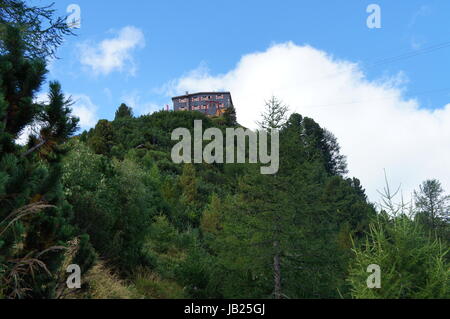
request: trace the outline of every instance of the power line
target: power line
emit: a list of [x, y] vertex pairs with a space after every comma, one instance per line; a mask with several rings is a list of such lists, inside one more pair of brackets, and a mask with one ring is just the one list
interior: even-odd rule
[[[368, 64], [365, 68], [370, 69], [376, 67], [393, 63], [403, 60], [415, 57], [420, 55], [434, 52], [443, 49], [450, 47], [450, 41], [447, 41], [439, 43], [424, 48], [412, 51], [397, 55], [389, 57], [382, 58], [372, 63]], [[339, 72], [332, 73], [316, 79], [312, 80], [305, 81], [305, 83], [311, 84], [322, 80], [334, 77], [338, 75], [346, 73], [348, 71], [337, 71]]]
[[391, 63], [414, 57], [423, 54], [425, 54], [437, 51], [445, 48], [450, 47], [450, 41], [446, 41], [448, 42], [444, 42], [434, 45], [430, 46], [420, 49], [409, 52], [395, 56], [382, 59], [368, 66], [370, 68], [377, 66]]
[[[334, 106], [358, 104], [367, 102], [372, 101], [384, 100], [391, 99], [391, 97], [378, 97], [380, 98], [375, 98], [368, 100], [352, 101], [340, 103], [336, 103], [320, 105], [310, 105], [304, 106], [302, 107], [311, 108], [325, 108]], [[426, 95], [427, 94], [441, 92], [450, 91], [450, 86], [449, 88], [437, 89], [419, 92], [411, 93], [409, 94], [416, 96]]]

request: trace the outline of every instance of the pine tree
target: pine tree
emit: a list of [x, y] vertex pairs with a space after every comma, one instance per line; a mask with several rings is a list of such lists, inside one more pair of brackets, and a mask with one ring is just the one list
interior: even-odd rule
[[66, 99], [61, 91], [61, 87], [59, 83], [55, 82], [50, 82], [50, 91], [48, 95], [49, 100], [49, 104], [41, 105], [41, 110], [36, 116], [35, 121], [39, 123], [40, 127], [40, 131], [38, 135], [31, 134], [28, 145], [28, 149], [23, 156], [27, 156], [37, 151], [42, 156], [44, 156], [61, 151], [58, 147], [76, 132], [79, 119], [71, 116], [71, 111], [70, 107], [72, 103], [70, 99]]
[[[350, 266], [348, 281], [351, 286], [351, 294], [353, 298], [374, 299], [419, 299], [450, 298], [449, 283], [449, 266], [446, 257], [448, 250], [442, 243], [433, 236], [429, 236], [419, 223], [411, 219], [412, 208], [402, 204], [393, 203], [394, 197], [390, 192], [388, 187], [383, 195], [384, 209], [373, 221], [365, 241], [359, 245], [355, 244], [353, 249], [355, 257]], [[369, 278], [368, 265], [375, 265], [380, 267], [380, 288], [368, 287]]]
[[[270, 273], [273, 279], [272, 291], [267, 290], [271, 286], [266, 286], [261, 292], [278, 299], [286, 297], [283, 292], [282, 259], [292, 241], [291, 234], [292, 219], [293, 215], [287, 199], [288, 193], [287, 189], [288, 185], [279, 177], [275, 175], [262, 175], [256, 170], [251, 170], [247, 177], [240, 182], [238, 194], [232, 211], [224, 214], [225, 218], [224, 231], [225, 250], [236, 252], [236, 258], [242, 260], [244, 269], [252, 264], [256, 268], [250, 271], [256, 276], [262, 272], [261, 276], [266, 276]], [[278, 130], [283, 126], [287, 109], [274, 96], [266, 105], [266, 111], [262, 115], [263, 120], [258, 124], [266, 131]], [[226, 245], [236, 245], [239, 241], [239, 248], [232, 249]], [[227, 252], [224, 257], [225, 261], [229, 258]], [[232, 267], [233, 262], [227, 266]], [[262, 282], [267, 285], [267, 281]]]
[[[347, 174], [347, 165], [345, 156], [340, 153], [340, 147], [335, 136], [330, 132], [322, 127], [311, 118], [301, 116], [301, 114], [293, 113], [284, 126], [282, 133], [285, 137], [285, 143], [292, 144], [293, 148], [297, 143], [297, 148], [301, 148], [301, 152], [285, 154], [285, 156], [290, 157], [297, 156], [297, 159], [303, 161], [313, 161], [317, 160], [321, 162], [330, 176]], [[298, 156], [302, 156], [301, 160]]]
[[132, 118], [133, 116], [133, 112], [131, 107], [129, 107], [124, 103], [122, 103], [116, 111], [115, 114], [115, 120], [119, 119], [120, 118]]
[[[64, 198], [60, 182], [61, 174], [61, 155], [66, 151], [62, 145], [75, 130], [77, 119], [70, 116], [70, 110], [60, 90], [60, 86], [54, 82], [50, 84], [50, 102], [46, 104], [38, 104], [33, 102], [36, 93], [40, 88], [45, 76], [45, 62], [39, 58], [32, 59], [25, 56], [25, 48], [21, 32], [15, 28], [7, 25], [4, 41], [5, 47], [4, 54], [0, 55], [0, 217], [0, 289], [5, 296], [13, 298], [34, 297], [53, 297], [59, 281], [57, 274], [64, 258], [64, 248], [68, 241], [81, 234], [70, 223], [72, 215], [71, 207]], [[14, 142], [24, 128], [37, 123], [41, 126], [39, 133], [31, 136], [28, 145], [21, 147]], [[91, 255], [92, 251], [88, 243], [80, 250], [80, 254]], [[87, 258], [80, 266], [84, 272], [90, 267], [91, 259]]]
[[274, 96], [272, 96], [270, 100], [265, 102], [265, 111], [261, 114], [262, 120], [256, 123], [263, 129], [269, 131], [275, 129], [279, 130], [284, 124], [287, 120], [287, 114], [289, 110], [288, 106], [284, 105], [281, 101]]
[[414, 191], [415, 199], [415, 204], [418, 216], [431, 230], [436, 231], [449, 222], [450, 200], [450, 196], [444, 194], [444, 191], [439, 181], [435, 179], [424, 181], [419, 187], [419, 191]]
[[91, 148], [96, 154], [109, 155], [112, 149], [113, 145], [114, 132], [113, 128], [112, 123], [107, 120], [99, 120], [94, 129], [91, 129], [89, 133], [91, 136], [88, 142], [88, 144]]

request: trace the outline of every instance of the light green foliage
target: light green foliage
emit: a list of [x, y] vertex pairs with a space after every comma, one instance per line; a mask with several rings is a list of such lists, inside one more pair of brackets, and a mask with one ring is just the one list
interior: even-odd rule
[[207, 207], [203, 213], [201, 219], [200, 228], [206, 237], [207, 234], [216, 235], [221, 229], [221, 220], [223, 216], [223, 212], [222, 205], [220, 198], [214, 193], [211, 198], [211, 203]]
[[147, 235], [151, 220], [159, 205], [157, 185], [154, 179], [155, 172], [145, 171], [137, 164], [129, 160], [110, 162], [105, 156], [93, 154], [83, 143], [74, 142], [74, 149], [65, 162], [65, 174], [63, 180], [68, 197], [75, 208], [75, 220], [78, 226], [89, 234], [92, 242], [103, 258], [111, 259], [125, 272], [130, 271], [130, 268], [146, 262], [141, 251]]
[[176, 281], [167, 279], [163, 279], [160, 275], [153, 273], [145, 269], [138, 269], [133, 279], [137, 292], [143, 296], [148, 299], [181, 299], [188, 298], [188, 296], [183, 288]]
[[[385, 299], [396, 298], [450, 298], [449, 273], [449, 265], [445, 261], [444, 257], [446, 253], [445, 248], [440, 242], [425, 235], [419, 225], [406, 217], [399, 217], [394, 220], [379, 220], [372, 225], [366, 241], [361, 247], [355, 249], [355, 260], [351, 266], [349, 280], [352, 286], [352, 297], [357, 298], [381, 298]], [[368, 289], [366, 280], [370, 273], [366, 272], [367, 267], [372, 264], [378, 264], [381, 269], [381, 289]]]
[[[356, 298], [418, 298], [422, 299], [435, 298], [450, 298], [449, 265], [444, 256], [448, 253], [448, 247], [435, 237], [424, 231], [423, 226], [410, 218], [412, 208], [401, 204], [396, 206], [387, 187], [384, 202], [386, 211], [373, 220], [365, 241], [355, 246], [353, 250], [355, 255], [351, 265], [348, 281], [351, 285], [351, 297]], [[381, 271], [381, 288], [368, 289], [366, 280], [369, 275], [366, 268], [372, 264], [380, 265]]]

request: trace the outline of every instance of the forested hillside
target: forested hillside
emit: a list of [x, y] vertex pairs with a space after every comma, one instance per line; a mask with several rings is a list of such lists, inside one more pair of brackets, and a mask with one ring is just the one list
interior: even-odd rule
[[[147, 297], [234, 298], [331, 298], [363, 296], [369, 289], [359, 290], [361, 285], [366, 286], [367, 266], [374, 263], [395, 268], [408, 261], [407, 268], [411, 272], [408, 285], [422, 285], [403, 292], [401, 287], [392, 296], [374, 293], [374, 297], [411, 297], [430, 289], [429, 293], [442, 297], [448, 294], [446, 272], [443, 260], [435, 260], [446, 248], [434, 243], [435, 237], [425, 229], [426, 223], [415, 222], [407, 217], [408, 212], [389, 211], [399, 217], [377, 214], [373, 205], [368, 202], [358, 178], [345, 178], [345, 158], [339, 154], [339, 146], [331, 133], [323, 129], [312, 119], [293, 113], [280, 131], [280, 171], [275, 175], [261, 175], [257, 164], [172, 164], [170, 150], [175, 142], [170, 140], [170, 133], [177, 127], [193, 128], [194, 119], [202, 119], [205, 128], [215, 126], [223, 130], [234, 123], [232, 117], [210, 119], [198, 112], [158, 112], [150, 115], [134, 118], [130, 109], [121, 104], [114, 121], [100, 120], [95, 128], [69, 141], [72, 149], [64, 161], [63, 183], [67, 198], [73, 207], [76, 226], [88, 234], [97, 253], [110, 267], [129, 280], [131, 286]], [[393, 237], [395, 250], [402, 249], [405, 259], [397, 265], [395, 252], [381, 261], [376, 250], [384, 238], [372, 238], [379, 231]], [[416, 278], [414, 267], [419, 272], [437, 271], [442, 277]], [[395, 269], [392, 281], [400, 280], [404, 269]], [[278, 275], [280, 286], [277, 291], [274, 283]], [[414, 249], [421, 251], [420, 256], [414, 256]]]
[[[359, 179], [348, 175], [345, 158], [334, 135], [312, 119], [295, 113], [279, 123], [280, 141], [280, 168], [275, 175], [260, 174], [260, 164], [174, 164], [170, 152], [176, 141], [171, 141], [171, 131], [180, 127], [194, 130], [194, 120], [202, 120], [203, 128], [216, 127], [225, 132], [226, 127], [240, 127], [233, 108], [220, 117], [210, 118], [199, 112], [158, 112], [136, 117], [126, 104], [118, 106], [114, 120], [101, 120], [89, 131], [77, 132], [78, 119], [71, 115], [71, 103], [58, 82], [49, 82], [47, 103], [36, 102], [36, 95], [45, 85], [46, 60], [26, 45], [22, 29], [7, 24], [1, 31], [0, 70], [0, 298], [449, 298], [449, 238], [448, 199], [437, 180], [426, 181], [418, 188], [413, 205], [396, 204], [395, 193], [386, 187], [381, 207], [369, 202]], [[68, 289], [66, 267], [70, 264], [79, 264], [82, 274], [82, 289]], [[372, 264], [381, 266], [382, 288], [371, 289], [367, 285], [367, 267]], [[19, 133], [31, 125], [36, 128], [24, 146], [18, 143]], [[277, 103], [273, 98], [267, 105], [269, 113]]]
[[193, 119], [202, 119], [205, 127], [217, 126], [223, 130], [226, 126], [222, 119], [210, 119], [197, 112], [161, 112], [137, 118], [120, 116], [120, 108], [114, 121], [101, 120], [94, 129], [72, 140], [70, 144], [73, 149], [64, 162], [64, 174], [62, 179], [68, 201], [73, 205], [76, 226], [88, 233], [95, 248], [99, 255], [125, 274], [142, 265], [162, 279], [176, 282], [187, 296], [200, 298], [271, 297], [273, 292], [273, 258], [278, 257], [281, 269], [282, 293], [292, 298], [305, 297], [338, 297], [338, 286], [343, 291], [347, 290], [345, 282], [350, 254], [350, 235], [359, 239], [368, 228], [369, 220], [375, 213], [374, 208], [368, 203], [358, 179], [347, 179], [333, 172], [342, 170], [343, 160], [336, 152], [338, 146], [333, 138], [311, 119], [295, 114], [291, 116], [281, 135], [281, 163], [279, 173], [275, 176], [261, 175], [255, 164], [172, 164], [169, 152], [174, 143], [169, 140], [170, 132], [177, 127], [193, 127]]

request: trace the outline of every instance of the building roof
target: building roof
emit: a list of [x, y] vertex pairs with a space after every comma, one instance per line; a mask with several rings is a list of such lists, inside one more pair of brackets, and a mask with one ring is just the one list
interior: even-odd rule
[[172, 97], [172, 101], [173, 99], [189, 97], [199, 95], [204, 95], [221, 94], [229, 94], [231, 96], [230, 92], [200, 92], [196, 93], [191, 93], [183, 95]]

